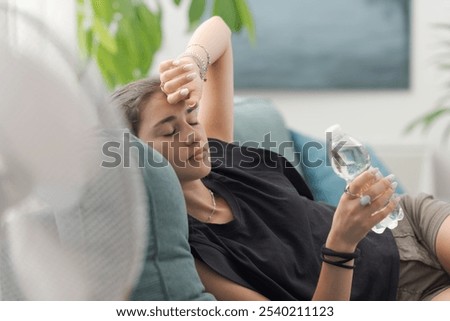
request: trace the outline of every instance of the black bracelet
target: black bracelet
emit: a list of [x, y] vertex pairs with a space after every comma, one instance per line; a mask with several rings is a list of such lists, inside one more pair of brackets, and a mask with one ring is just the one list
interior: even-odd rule
[[[349, 262], [349, 261], [358, 259], [360, 256], [360, 250], [357, 248], [355, 252], [351, 253], [343, 252], [338, 252], [331, 249], [325, 247], [325, 245], [323, 245], [321, 251], [321, 258], [323, 262], [339, 267], [349, 269], [354, 269], [356, 265], [357, 264], [351, 265], [346, 265], [345, 263]], [[340, 258], [343, 260], [338, 260], [336, 261], [327, 259], [325, 256], [336, 257]]]
[[359, 258], [360, 254], [360, 251], [358, 247], [355, 251], [356, 252], [351, 253], [345, 252], [338, 252], [328, 248], [323, 245], [321, 249], [322, 255], [325, 255], [334, 257], [338, 257], [351, 260], [351, 259], [355, 259]]
[[342, 268], [350, 269], [354, 269], [356, 267], [355, 263], [354, 265], [348, 265], [343, 263], [345, 263], [349, 261], [350, 260], [340, 261], [335, 261], [327, 259], [322, 255], [322, 261], [328, 264], [329, 264]]

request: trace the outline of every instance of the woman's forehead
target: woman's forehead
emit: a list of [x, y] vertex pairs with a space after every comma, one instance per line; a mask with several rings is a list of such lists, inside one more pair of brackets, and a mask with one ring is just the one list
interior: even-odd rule
[[186, 107], [184, 101], [182, 101], [176, 104], [169, 104], [167, 101], [167, 97], [162, 93], [153, 96], [148, 100], [142, 113], [145, 119], [146, 118], [154, 124], [158, 123], [161, 120], [170, 116], [177, 116], [181, 115], [186, 112]]

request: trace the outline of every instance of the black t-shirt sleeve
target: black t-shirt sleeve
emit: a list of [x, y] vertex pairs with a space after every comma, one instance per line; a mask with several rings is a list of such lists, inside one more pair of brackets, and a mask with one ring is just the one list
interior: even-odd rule
[[254, 290], [252, 286], [246, 281], [236, 272], [240, 269], [233, 263], [233, 259], [229, 257], [224, 248], [218, 245], [222, 243], [220, 239], [214, 233], [204, 226], [199, 226], [199, 223], [191, 219], [190, 218], [189, 235], [189, 242], [191, 247], [191, 251], [194, 257], [195, 258], [203, 262], [220, 275], [234, 282], [243, 286]]
[[314, 198], [310, 189], [307, 185], [303, 178], [300, 174], [295, 168], [292, 163], [290, 163], [287, 159], [280, 155], [278, 155], [280, 163], [282, 164], [282, 166], [284, 174], [289, 180], [299, 193], [301, 195], [313, 200]]

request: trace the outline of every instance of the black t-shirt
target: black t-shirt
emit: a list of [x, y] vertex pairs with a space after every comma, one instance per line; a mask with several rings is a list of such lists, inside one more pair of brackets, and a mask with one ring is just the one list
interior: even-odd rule
[[[272, 300], [310, 300], [316, 288], [321, 267], [321, 246], [325, 243], [331, 224], [334, 209], [324, 204], [314, 201], [311, 193], [301, 176], [285, 158], [277, 154], [266, 150], [247, 147], [241, 147], [210, 138], [209, 143], [211, 155], [212, 172], [203, 179], [204, 184], [227, 201], [234, 215], [234, 220], [226, 224], [204, 224], [189, 215], [189, 239], [193, 255], [223, 276], [239, 284], [254, 290]], [[389, 230], [380, 235], [370, 232], [358, 245], [362, 256], [356, 261], [351, 296], [351, 300], [393, 300], [396, 296], [399, 262], [397, 246]]]

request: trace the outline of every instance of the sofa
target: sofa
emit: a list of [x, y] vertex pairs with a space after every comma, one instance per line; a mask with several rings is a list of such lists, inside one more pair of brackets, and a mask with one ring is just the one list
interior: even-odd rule
[[[169, 166], [152, 166], [152, 162], [160, 163], [165, 161], [161, 155], [136, 138], [135, 143], [145, 150], [148, 160], [142, 171], [149, 204], [149, 233], [145, 263], [139, 279], [131, 295], [131, 300], [214, 300], [213, 296], [205, 292], [195, 268], [188, 241], [188, 226], [185, 205], [181, 188], [173, 169]], [[324, 139], [309, 136], [289, 129], [280, 113], [270, 100], [248, 97], [235, 97], [235, 143], [270, 149], [281, 154], [294, 164], [309, 185], [316, 200], [336, 206], [345, 187], [345, 182], [335, 175], [326, 161], [326, 151]], [[369, 148], [373, 166], [379, 167], [383, 174], [387, 175], [389, 171], [386, 167], [376, 156], [373, 150]]]

